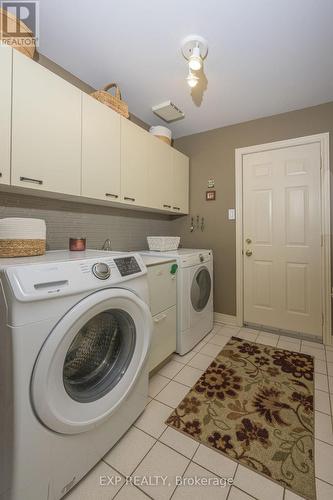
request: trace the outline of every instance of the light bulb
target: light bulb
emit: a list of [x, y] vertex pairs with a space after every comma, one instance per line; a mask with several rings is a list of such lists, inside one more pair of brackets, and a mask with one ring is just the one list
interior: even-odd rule
[[197, 46], [193, 48], [192, 54], [189, 59], [189, 68], [194, 71], [197, 71], [201, 69], [202, 65], [202, 59], [200, 53], [200, 48]]
[[190, 71], [186, 79], [188, 84], [190, 88], [194, 88], [197, 84], [199, 80], [199, 78]]

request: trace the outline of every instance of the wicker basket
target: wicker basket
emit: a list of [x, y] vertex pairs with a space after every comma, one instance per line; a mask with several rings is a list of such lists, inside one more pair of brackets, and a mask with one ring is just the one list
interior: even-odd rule
[[0, 240], [0, 257], [3, 258], [20, 257], [33, 256], [44, 255], [46, 250], [46, 240], [31, 240], [27, 239], [17, 240], [11, 240]]
[[178, 249], [180, 242], [180, 237], [150, 236], [148, 236], [147, 239], [148, 246], [150, 251], [170, 251]]
[[[128, 107], [127, 103], [122, 100], [121, 95], [120, 89], [116, 83], [110, 83], [103, 88], [92, 93], [91, 96], [111, 108], [115, 111], [123, 116], [123, 117], [128, 118], [129, 116]], [[115, 96], [108, 92], [111, 88], [115, 88]]]
[[[33, 58], [35, 53], [35, 40], [33, 32], [21, 21], [12, 14], [4, 9], [0, 8], [0, 42], [8, 45], [23, 53], [28, 57]], [[15, 37], [10, 33], [14, 33], [18, 23], [20, 32], [25, 35]]]
[[46, 225], [44, 220], [31, 218], [19, 218], [12, 217], [0, 219], [0, 257], [27, 257], [41, 255], [45, 254], [46, 246]]

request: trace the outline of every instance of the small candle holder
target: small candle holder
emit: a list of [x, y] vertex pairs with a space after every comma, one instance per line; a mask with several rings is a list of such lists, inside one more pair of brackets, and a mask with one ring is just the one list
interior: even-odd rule
[[86, 238], [69, 238], [69, 247], [70, 251], [84, 251], [86, 248]]

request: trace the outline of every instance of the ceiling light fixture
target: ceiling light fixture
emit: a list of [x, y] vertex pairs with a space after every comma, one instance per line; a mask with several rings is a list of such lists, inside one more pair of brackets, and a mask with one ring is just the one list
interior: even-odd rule
[[182, 53], [184, 57], [188, 62], [189, 68], [189, 73], [186, 79], [190, 87], [193, 88], [196, 86], [200, 78], [191, 72], [195, 71], [200, 71], [203, 65], [203, 61], [206, 57], [208, 52], [208, 46], [207, 42], [204, 38], [199, 35], [188, 35], [182, 42]]
[[200, 54], [200, 50], [199, 46], [195, 46], [193, 49], [192, 54], [189, 59], [189, 68], [194, 71], [197, 71], [201, 69], [202, 65], [202, 59]]

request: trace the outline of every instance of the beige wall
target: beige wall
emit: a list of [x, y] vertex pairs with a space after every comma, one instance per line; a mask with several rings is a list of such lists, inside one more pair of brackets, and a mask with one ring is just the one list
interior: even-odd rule
[[[227, 314], [234, 315], [236, 311], [236, 278], [235, 255], [235, 223], [227, 220], [227, 209], [235, 207], [235, 166], [234, 159], [235, 149], [252, 145], [298, 137], [325, 132], [330, 132], [333, 136], [333, 101], [326, 104], [221, 128], [181, 138], [175, 141], [175, 147], [190, 156], [190, 202], [191, 216], [204, 216], [206, 223], [204, 233], [197, 229], [191, 234], [189, 230], [190, 217], [179, 218], [174, 224], [175, 232], [181, 236], [183, 246], [212, 248], [214, 253], [215, 281], [215, 311]], [[216, 201], [205, 202], [205, 194], [209, 177], [215, 179]], [[330, 143], [331, 158], [333, 158], [332, 137]]]

